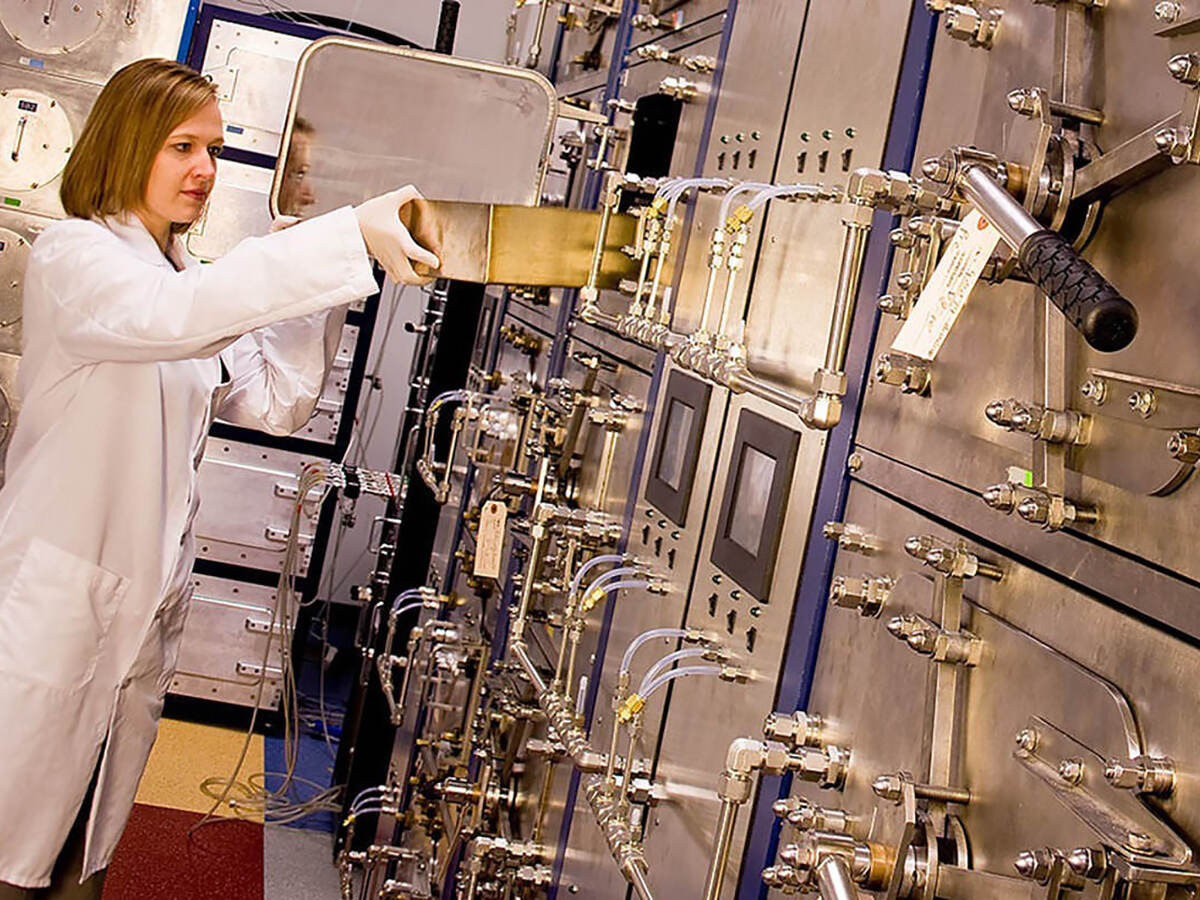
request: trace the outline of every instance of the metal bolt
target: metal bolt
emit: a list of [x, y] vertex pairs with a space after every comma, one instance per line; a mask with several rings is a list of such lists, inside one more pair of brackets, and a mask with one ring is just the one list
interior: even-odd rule
[[949, 166], [940, 158], [930, 158], [923, 162], [921, 171], [925, 177], [937, 183], [945, 183], [949, 181], [951, 174]]
[[1051, 867], [1054, 862], [1054, 854], [1050, 848], [1038, 848], [1040, 849], [1022, 851], [1014, 861], [1014, 867], [1020, 876], [1031, 879], [1040, 884], [1046, 884], [1049, 880]]
[[1027, 728], [1021, 730], [1016, 736], [1016, 743], [1019, 749], [1026, 752], [1033, 752], [1038, 747], [1038, 735], [1036, 731], [1032, 729]]
[[1176, 21], [1182, 12], [1182, 6], [1175, 0], [1162, 0], [1154, 6], [1154, 14], [1157, 21], [1170, 23]]
[[1026, 497], [1016, 507], [1016, 511], [1020, 517], [1034, 524], [1046, 524], [1049, 520], [1049, 506], [1044, 502], [1039, 502], [1041, 498], [1033, 497]]
[[1177, 128], [1164, 128], [1155, 133], [1155, 143], [1158, 150], [1169, 156], [1174, 163], [1181, 163], [1186, 159], [1191, 147], [1192, 133], [1190, 129], [1185, 127]]
[[1138, 852], [1151, 852], [1154, 848], [1154, 842], [1152, 837], [1144, 832], [1136, 831], [1130, 831], [1127, 836], [1127, 845], [1132, 849]]
[[1105, 873], [1108, 867], [1106, 855], [1101, 848], [1081, 847], [1071, 850], [1067, 857], [1067, 864], [1075, 874], [1088, 880], [1099, 881]]
[[878, 796], [889, 801], [897, 801], [902, 797], [903, 783], [899, 776], [892, 774], [885, 774], [877, 777], [872, 784], [872, 790]]
[[1170, 74], [1177, 80], [1186, 85], [1194, 86], [1200, 83], [1200, 55], [1193, 53], [1183, 53], [1175, 56], [1170, 59], [1167, 66]]
[[1182, 431], [1177, 431], [1170, 436], [1167, 443], [1168, 453], [1175, 459], [1186, 464], [1194, 464], [1200, 460], [1200, 435]]
[[1081, 395], [1097, 406], [1102, 405], [1107, 398], [1107, 384], [1103, 379], [1093, 378], [1084, 382], [1080, 389]]
[[858, 472], [862, 468], [863, 460], [860, 454], [856, 453], [852, 453], [848, 458], [847, 465], [848, 470], [852, 473]]
[[1007, 513], [1011, 513], [1015, 507], [1016, 501], [1016, 493], [1011, 484], [1006, 483], [989, 486], [982, 492], [981, 497], [989, 507]]
[[1128, 401], [1129, 408], [1144, 419], [1148, 419], [1155, 413], [1157, 406], [1157, 398], [1154, 390], [1146, 389], [1147, 390], [1136, 391], [1129, 396]]
[[1037, 94], [1027, 89], [1017, 89], [1010, 92], [1007, 96], [1007, 100], [1010, 107], [1017, 114], [1028, 117], [1038, 116], [1040, 106]]
[[1071, 785], [1078, 785], [1082, 780], [1084, 773], [1084, 763], [1082, 759], [1078, 758], [1069, 758], [1060, 762], [1058, 772], [1063, 781]]

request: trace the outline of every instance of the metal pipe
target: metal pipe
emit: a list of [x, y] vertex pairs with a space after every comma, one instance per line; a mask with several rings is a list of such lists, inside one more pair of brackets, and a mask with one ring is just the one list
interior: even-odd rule
[[815, 872], [820, 894], [822, 900], [858, 900], [858, 894], [853, 882], [850, 871], [846, 863], [840, 856], [830, 855], [818, 865]]
[[654, 900], [654, 896], [646, 879], [646, 874], [641, 867], [635, 864], [631, 864], [625, 874], [639, 900]]
[[603, 261], [612, 214], [618, 203], [619, 181], [622, 177], [619, 173], [609, 173], [605, 183], [604, 197], [593, 256], [586, 286], [581, 291], [584, 297], [585, 303], [595, 303], [598, 282]]
[[968, 168], [962, 179], [962, 193], [997, 230], [1011, 248], [1018, 251], [1028, 237], [1044, 230], [1043, 226], [1014, 198], [981, 166], [975, 165]]
[[725, 871], [731, 851], [733, 835], [740, 803], [729, 799], [723, 799], [718, 819], [713, 853], [703, 895], [704, 900], [719, 900], [724, 881]]
[[870, 226], [844, 220], [845, 233], [835, 302], [823, 368], [828, 372], [843, 373], [849, 344], [849, 334], [861, 282], [862, 270]]
[[800, 412], [803, 407], [804, 399], [782, 390], [762, 380], [746, 371], [739, 371], [733, 373], [728, 380], [728, 386], [736, 393], [748, 393], [796, 414]]
[[548, 687], [530, 656], [527, 648], [523, 641], [513, 641], [510, 646], [513, 656], [529, 678], [536, 692], [540, 695], [547, 691]]
[[527, 68], [536, 69], [539, 63], [542, 50], [543, 33], [545, 28], [547, 13], [551, 0], [542, 0], [539, 11], [536, 25], [534, 30], [533, 43], [530, 49], [526, 64]]

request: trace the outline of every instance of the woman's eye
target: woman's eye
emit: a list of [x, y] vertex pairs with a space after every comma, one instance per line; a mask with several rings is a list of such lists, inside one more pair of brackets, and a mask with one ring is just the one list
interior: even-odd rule
[[208, 147], [208, 151], [211, 157], [216, 158], [222, 155], [223, 149], [224, 149], [223, 145], [216, 145]]
[[184, 153], [188, 152], [191, 148], [190, 142], [180, 142], [173, 145], [176, 150], [180, 152]]

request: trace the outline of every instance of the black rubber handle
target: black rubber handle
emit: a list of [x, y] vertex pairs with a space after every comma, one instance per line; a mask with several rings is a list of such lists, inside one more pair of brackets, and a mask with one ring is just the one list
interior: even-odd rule
[[1019, 250], [1019, 261], [1022, 268], [1031, 279], [1064, 314], [1092, 347], [1103, 352], [1113, 352], [1126, 347], [1136, 335], [1138, 324], [1137, 310], [1091, 264], [1077, 254], [1067, 241], [1057, 232], [1043, 230], [1032, 235], [1024, 241]]

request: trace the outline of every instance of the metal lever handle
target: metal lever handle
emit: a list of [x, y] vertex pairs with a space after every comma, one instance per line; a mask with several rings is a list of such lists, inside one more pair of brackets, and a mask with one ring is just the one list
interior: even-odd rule
[[1122, 349], [1132, 341], [1137, 332], [1138, 316], [1135, 308], [1088, 262], [1078, 255], [1062, 235], [1049, 230], [1030, 235], [1021, 245], [1018, 252], [1020, 265], [1038, 287], [1043, 290], [1093, 348], [1106, 353]]
[[1092, 347], [1103, 352], [1117, 351], [1128, 345], [1136, 335], [1138, 324], [1137, 310], [1088, 262], [1081, 257], [1060, 234], [1043, 228], [982, 166], [971, 166], [962, 178], [962, 192], [1000, 233], [1003, 239], [1017, 252], [1020, 264], [1030, 278], [1064, 314]]

